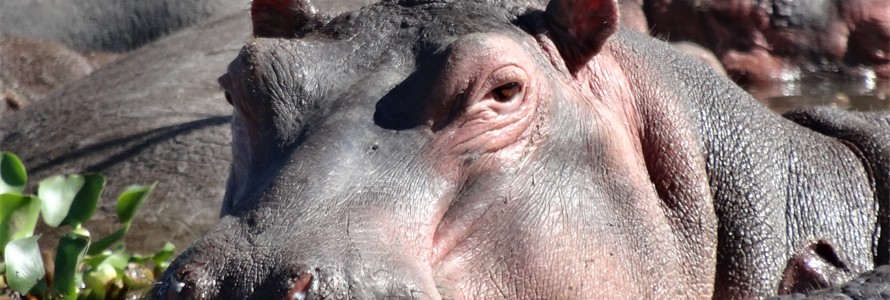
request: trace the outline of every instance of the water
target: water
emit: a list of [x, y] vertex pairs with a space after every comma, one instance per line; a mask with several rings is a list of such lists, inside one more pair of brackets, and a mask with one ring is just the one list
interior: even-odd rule
[[864, 111], [883, 110], [890, 110], [890, 78], [878, 78], [872, 75], [854, 79], [828, 74], [814, 74], [799, 79], [801, 80], [751, 86], [745, 88], [762, 103], [776, 112], [782, 113], [792, 109], [819, 106], [829, 106], [841, 109]]

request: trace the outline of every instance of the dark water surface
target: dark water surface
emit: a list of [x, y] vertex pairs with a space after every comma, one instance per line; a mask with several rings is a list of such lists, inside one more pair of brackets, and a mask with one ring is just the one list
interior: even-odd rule
[[864, 76], [860, 78], [846, 78], [832, 74], [819, 74], [805, 76], [799, 80], [747, 87], [746, 89], [762, 103], [776, 112], [782, 113], [792, 109], [819, 106], [829, 106], [844, 109], [863, 111], [874, 110], [890, 110], [890, 78], [877, 78], [873, 76]]

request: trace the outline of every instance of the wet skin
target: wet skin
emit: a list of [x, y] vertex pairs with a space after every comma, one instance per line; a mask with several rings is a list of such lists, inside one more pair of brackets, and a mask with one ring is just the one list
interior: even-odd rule
[[[887, 172], [879, 150], [859, 151], [861, 143], [883, 145], [884, 127], [853, 126], [846, 131], [876, 138], [857, 139], [814, 131], [769, 112], [731, 82], [663, 43], [629, 31], [617, 31], [617, 2], [558, 0], [548, 4], [464, 2], [385, 2], [334, 17], [317, 16], [306, 2], [253, 1], [255, 39], [247, 44], [219, 80], [232, 107], [233, 163], [222, 208], [223, 216], [215, 227], [173, 262], [150, 297], [155, 299], [488, 298], [747, 298], [798, 292], [839, 284], [887, 261], [885, 220], [878, 217], [888, 183], [874, 172]], [[830, 116], [809, 125], [833, 122]], [[865, 117], [863, 124], [881, 123]]]

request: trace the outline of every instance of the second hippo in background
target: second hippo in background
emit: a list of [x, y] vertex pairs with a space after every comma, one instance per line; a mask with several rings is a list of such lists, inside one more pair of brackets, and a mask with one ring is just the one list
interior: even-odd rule
[[87, 75], [115, 59], [118, 55], [111, 53], [96, 53], [86, 56], [72, 50], [57, 42], [17, 37], [0, 37], [0, 115], [6, 114], [24, 107], [42, 99], [54, 91]]
[[[644, 0], [618, 0], [621, 13], [620, 18], [620, 26], [648, 35], [649, 35], [649, 25], [643, 10]], [[671, 42], [671, 44], [677, 49], [697, 59], [713, 69], [720, 74], [726, 76], [727, 74], [720, 61], [711, 51], [697, 44], [687, 41]]]
[[246, 9], [247, 2], [240, 0], [164, 0], [152, 1], [130, 0], [21, 0], [17, 1], [0, 1], [0, 114], [6, 115], [43, 98], [50, 93], [88, 74], [118, 57], [161, 37], [208, 19]]
[[133, 50], [160, 37], [209, 19], [233, 13], [247, 8], [248, 1], [240, 0], [155, 0], [151, 1], [135, 0], [20, 0], [0, 2], [0, 35], [29, 37], [57, 41], [78, 52], [125, 52]]
[[750, 83], [793, 80], [802, 72], [839, 70], [849, 74], [860, 74], [864, 72], [866, 76], [890, 77], [890, 0], [860, 0], [838, 1], [823, 0], [797, 1], [710, 0], [704, 1], [682, 0], [645, 0], [643, 7], [652, 34], [672, 41], [689, 41], [702, 45], [716, 54], [731, 77], [738, 83]]

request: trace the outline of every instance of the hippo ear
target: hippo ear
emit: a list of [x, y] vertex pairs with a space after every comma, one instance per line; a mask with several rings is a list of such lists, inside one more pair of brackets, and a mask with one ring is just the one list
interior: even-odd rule
[[599, 52], [606, 41], [617, 29], [619, 17], [617, 0], [551, 0], [546, 9], [545, 14], [546, 21], [555, 42], [569, 69], [574, 72], [587, 63], [590, 58]]
[[284, 38], [288, 38], [293, 37], [300, 28], [311, 20], [318, 18], [317, 11], [309, 0], [253, 0], [251, 3], [251, 14], [253, 25], [253, 32], [255, 37]]

